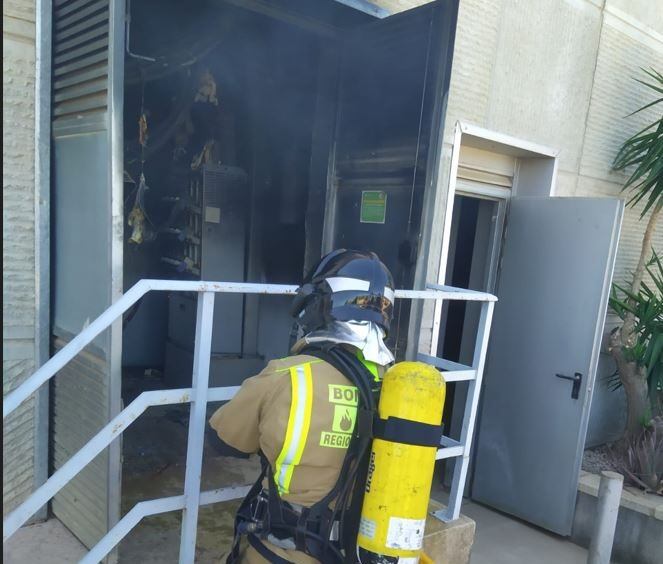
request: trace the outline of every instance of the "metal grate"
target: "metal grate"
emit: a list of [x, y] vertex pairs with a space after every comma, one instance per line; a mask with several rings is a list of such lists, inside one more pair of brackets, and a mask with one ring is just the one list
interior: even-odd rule
[[87, 115], [105, 114], [107, 107], [109, 24], [109, 0], [55, 0], [53, 8], [53, 122], [57, 123], [72, 118], [80, 118]]
[[203, 205], [220, 207], [221, 206], [236, 203], [242, 200], [244, 192], [242, 185], [246, 182], [248, 177], [245, 171], [237, 167], [222, 165], [215, 165], [207, 164], [204, 169], [203, 176]]

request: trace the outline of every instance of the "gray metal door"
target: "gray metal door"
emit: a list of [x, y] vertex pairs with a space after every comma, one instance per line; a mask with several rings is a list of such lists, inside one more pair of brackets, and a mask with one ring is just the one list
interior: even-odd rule
[[[486, 365], [476, 448], [476, 466], [472, 487], [472, 498], [559, 534], [568, 535], [571, 530], [580, 468], [606, 310], [624, 204], [616, 199], [557, 198], [511, 199], [497, 291], [498, 296]], [[579, 383], [556, 375], [578, 379]]]
[[[52, 231], [53, 245], [52, 344], [55, 351], [59, 350], [121, 295], [122, 291], [123, 184], [122, 123], [124, 35], [124, 1], [82, 0], [75, 2], [53, 1], [52, 118]], [[121, 319], [54, 377], [51, 390], [51, 465], [56, 471], [120, 410], [121, 402]], [[52, 511], [87, 547], [93, 546], [118, 519], [120, 508], [120, 441], [115, 441], [62, 490], [52, 501]]]

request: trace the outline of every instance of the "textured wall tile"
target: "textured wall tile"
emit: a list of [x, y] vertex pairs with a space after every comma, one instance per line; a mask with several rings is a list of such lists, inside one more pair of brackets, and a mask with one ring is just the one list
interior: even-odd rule
[[3, 16], [7, 16], [25, 20], [29, 22], [35, 22], [35, 4], [34, 0], [5, 0], [2, 2]]
[[445, 140], [452, 141], [453, 127], [458, 119], [484, 126], [492, 92], [493, 72], [502, 18], [503, 0], [490, 1], [482, 0], [461, 0], [459, 10], [446, 123]]
[[[35, 76], [34, 23], [34, 0], [12, 0], [3, 3], [3, 395], [15, 388], [34, 371], [34, 338], [32, 334], [35, 316], [34, 207], [34, 98]], [[3, 515], [12, 509], [30, 493], [33, 484], [34, 444], [34, 404], [31, 398], [6, 419], [3, 426]]]
[[633, 80], [642, 76], [640, 69], [660, 64], [663, 59], [663, 41], [657, 45], [653, 40], [646, 44], [614, 27], [607, 18], [602, 30], [594, 83], [587, 123], [587, 128], [581, 163], [581, 174], [615, 182], [623, 182], [625, 175], [611, 171], [612, 162], [620, 146], [627, 138], [655, 120], [660, 114], [660, 109], [650, 109], [630, 117], [624, 117], [654, 99], [650, 90]]
[[499, 41], [495, 63], [489, 112], [486, 123], [489, 128], [560, 150], [560, 170], [577, 171], [579, 166], [585, 121], [592, 85], [592, 79], [601, 24], [600, 11], [589, 3], [569, 4], [561, 1], [537, 0], [526, 2], [507, 0], [501, 23]]

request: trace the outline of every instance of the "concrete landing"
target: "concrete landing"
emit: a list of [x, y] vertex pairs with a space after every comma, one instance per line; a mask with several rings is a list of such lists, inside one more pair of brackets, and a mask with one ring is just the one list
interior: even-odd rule
[[70, 564], [78, 562], [87, 552], [85, 548], [57, 519], [51, 519], [45, 522], [20, 528], [3, 546], [3, 563], [10, 564], [44, 563], [51, 564]]
[[[566, 540], [474, 503], [465, 501], [462, 512], [476, 522], [476, 531], [469, 564], [586, 564], [587, 551]], [[47, 522], [22, 528], [3, 546], [3, 560], [8, 564], [42, 563], [55, 564], [68, 564], [78, 562], [86, 552], [83, 546], [54, 518]], [[175, 562], [179, 538], [179, 530], [177, 524], [164, 535], [154, 535], [154, 529], [146, 531], [149, 535], [143, 536], [143, 542], [128, 542], [124, 549], [125, 557], [120, 560], [126, 562], [156, 563]], [[207, 553], [196, 561], [218, 562], [221, 553], [219, 548], [215, 555]], [[156, 547], [165, 541], [166, 546]], [[154, 542], [145, 542], [148, 537]]]
[[564, 538], [542, 530], [475, 503], [465, 500], [462, 506], [462, 513], [476, 522], [476, 531], [469, 564], [587, 564], [587, 550], [576, 545]]

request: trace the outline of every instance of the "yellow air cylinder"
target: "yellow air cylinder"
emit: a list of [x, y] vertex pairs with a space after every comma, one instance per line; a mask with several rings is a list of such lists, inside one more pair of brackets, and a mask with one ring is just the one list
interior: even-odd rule
[[[371, 451], [357, 543], [359, 560], [363, 564], [415, 564], [419, 562], [421, 552], [437, 448], [433, 446], [422, 446], [391, 441], [376, 437], [373, 441]], [[436, 426], [441, 424], [445, 395], [445, 383], [440, 372], [431, 366], [418, 362], [400, 362], [387, 371], [383, 379], [378, 409], [380, 419], [394, 418]]]

